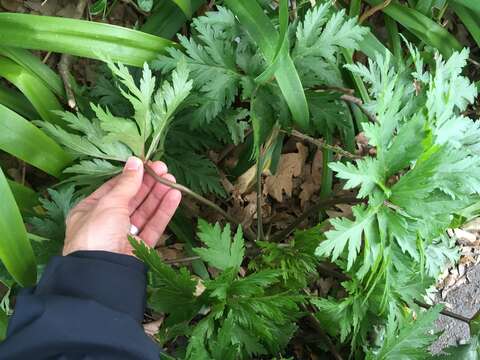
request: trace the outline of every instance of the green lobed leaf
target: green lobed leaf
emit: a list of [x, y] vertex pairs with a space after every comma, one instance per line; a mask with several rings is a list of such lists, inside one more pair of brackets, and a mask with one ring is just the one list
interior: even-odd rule
[[355, 219], [354, 221], [344, 218], [334, 218], [330, 220], [331, 224], [333, 225], [334, 229], [325, 233], [326, 238], [317, 248], [315, 252], [317, 256], [331, 256], [334, 262], [343, 252], [345, 248], [348, 245], [347, 257], [348, 261], [347, 269], [350, 269], [356, 259], [361, 247], [363, 234], [375, 218], [374, 214], [371, 210], [359, 205], [352, 207], [352, 209]]
[[151, 274], [151, 284], [153, 291], [151, 295], [149, 303], [156, 311], [168, 313], [175, 321], [169, 320], [170, 323], [177, 323], [182, 321], [189, 320], [194, 316], [201, 306], [194, 295], [196, 286], [196, 282], [192, 278], [186, 267], [176, 271], [162, 261], [155, 249], [149, 248], [142, 242], [130, 237], [129, 240], [134, 250], [134, 254], [148, 266]]
[[390, 318], [387, 325], [387, 331], [386, 338], [380, 350], [376, 353], [371, 353], [367, 354], [367, 359], [390, 360], [424, 360], [428, 355], [427, 346], [431, 344], [436, 338], [431, 332], [434, 322], [438, 317], [443, 305], [437, 305], [426, 311], [419, 312], [415, 320], [406, 319], [397, 332], [398, 320]]
[[194, 252], [198, 254], [201, 258], [212, 266], [220, 270], [226, 270], [232, 268], [238, 271], [244, 258], [245, 250], [242, 230], [240, 226], [232, 240], [231, 236], [229, 223], [224, 227], [223, 232], [218, 222], [213, 226], [201, 219], [199, 219], [198, 226], [198, 235], [200, 239], [207, 247], [205, 248], [194, 248]]

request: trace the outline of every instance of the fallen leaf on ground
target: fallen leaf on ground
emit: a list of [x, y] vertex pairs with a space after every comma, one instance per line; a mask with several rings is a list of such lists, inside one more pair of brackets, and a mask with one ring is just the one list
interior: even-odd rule
[[279, 202], [283, 202], [283, 194], [285, 193], [287, 197], [291, 197], [293, 186], [293, 178], [300, 176], [303, 172], [303, 170], [308, 153], [308, 148], [300, 143], [296, 143], [298, 152], [294, 153], [282, 154], [280, 158], [279, 166], [275, 175], [271, 175], [266, 177], [263, 191], [265, 195], [269, 195]]
[[311, 164], [305, 165], [305, 180], [301, 186], [301, 191], [299, 195], [301, 202], [302, 209], [308, 200], [309, 201], [316, 192], [320, 190], [322, 173], [323, 161], [323, 154], [321, 150], [317, 150]]
[[175, 260], [184, 257], [184, 245], [180, 243], [176, 243], [169, 246], [159, 247], [157, 250], [163, 260]]
[[247, 171], [240, 176], [238, 178], [233, 190], [233, 192], [242, 195], [245, 193], [255, 184], [256, 180], [256, 165], [250, 167]]
[[337, 204], [336, 203], [335, 208], [339, 210], [326, 210], [326, 212], [329, 218], [342, 217], [344, 217], [351, 218], [353, 214], [352, 211], [352, 205], [348, 204]]

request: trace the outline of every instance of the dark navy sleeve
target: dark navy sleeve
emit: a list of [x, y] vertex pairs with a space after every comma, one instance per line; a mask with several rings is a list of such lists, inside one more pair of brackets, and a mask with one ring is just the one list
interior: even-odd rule
[[99, 251], [79, 251], [66, 256], [53, 258], [46, 268], [41, 279], [35, 288], [23, 290], [17, 298], [14, 313], [10, 321], [6, 340], [0, 344], [0, 360], [51, 359], [79, 360], [94, 359], [143, 359], [147, 360], [160, 358], [159, 347], [145, 335], [141, 323], [145, 307], [146, 287], [146, 269], [143, 263], [131, 256]]

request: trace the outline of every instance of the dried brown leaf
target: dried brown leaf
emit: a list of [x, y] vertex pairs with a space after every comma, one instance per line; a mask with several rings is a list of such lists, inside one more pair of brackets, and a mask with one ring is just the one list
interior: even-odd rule
[[276, 174], [268, 176], [265, 180], [264, 190], [263, 191], [265, 195], [269, 195], [279, 202], [282, 202], [284, 192], [287, 197], [291, 197], [293, 188], [293, 178], [302, 175], [305, 163], [308, 153], [308, 148], [300, 143], [296, 143], [298, 151], [295, 153], [281, 154], [279, 165]]

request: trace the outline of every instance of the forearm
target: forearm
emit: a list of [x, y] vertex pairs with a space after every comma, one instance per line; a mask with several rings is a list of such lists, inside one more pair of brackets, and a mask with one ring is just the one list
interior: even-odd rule
[[146, 272], [143, 264], [133, 257], [99, 251], [85, 252], [74, 252], [68, 256], [54, 258], [47, 267], [39, 283], [35, 288], [26, 290], [18, 296], [14, 314], [9, 325], [7, 338], [0, 346], [0, 359], [24, 359], [28, 358], [45, 359], [63, 355], [67, 359], [80, 359], [92, 357], [106, 359], [159, 359], [159, 348], [144, 334], [141, 324], [145, 303]]

